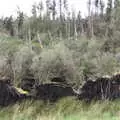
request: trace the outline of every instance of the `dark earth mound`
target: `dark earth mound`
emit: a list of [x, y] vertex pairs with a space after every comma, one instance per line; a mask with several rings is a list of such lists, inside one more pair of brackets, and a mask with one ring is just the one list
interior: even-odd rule
[[66, 81], [64, 76], [60, 77], [55, 77], [51, 79], [51, 82], [62, 83], [67, 84], [67, 81]]
[[26, 91], [31, 92], [31, 91], [34, 87], [36, 83], [36, 79], [35, 81], [34, 77], [26, 77], [22, 79], [20, 85], [19, 83], [19, 87]]
[[19, 87], [24, 90], [30, 92], [33, 90], [36, 84], [40, 84], [37, 82], [40, 80], [36, 80], [34, 77], [34, 73], [33, 75], [30, 71], [31, 70], [27, 70], [26, 73], [25, 77], [24, 75], [18, 86]]
[[19, 93], [16, 88], [15, 88], [11, 82], [11, 80], [9, 79], [1, 79], [0, 82], [0, 106], [6, 106], [14, 103], [23, 99], [27, 98], [27, 95], [25, 94]]
[[64, 97], [73, 96], [75, 96], [76, 95], [72, 88], [67, 86], [55, 83], [50, 83], [48, 84], [43, 84], [36, 86], [35, 91], [35, 93], [36, 99], [40, 99], [46, 101], [55, 102], [60, 99]]
[[51, 83], [42, 84], [38, 84], [34, 78], [30, 76], [31, 77], [24, 77], [24, 78], [21, 82], [20, 87], [24, 90], [28, 91], [29, 93], [29, 95], [21, 92], [17, 88], [13, 86], [13, 84], [9, 78], [0, 79], [0, 106], [6, 106], [17, 102], [18, 101], [29, 98], [31, 98], [35, 100], [39, 100], [38, 99], [45, 101], [55, 102], [60, 99], [66, 97], [70, 96], [74, 96], [80, 100], [90, 101], [93, 100], [113, 100], [119, 98], [120, 98], [120, 74], [116, 74], [118, 75], [114, 75], [111, 77], [104, 77], [98, 78], [94, 81], [91, 80], [87, 81], [86, 82], [81, 88], [79, 93], [74, 90], [65, 80], [65, 79], [58, 77], [53, 78]]
[[21, 82], [20, 86], [23, 90], [28, 91], [31, 93], [32, 97], [36, 99], [40, 99], [44, 101], [47, 101], [54, 102], [60, 99], [61, 98], [69, 96], [75, 96], [75, 92], [73, 90], [71, 86], [70, 88], [66, 81], [64, 77], [55, 77], [51, 79], [51, 83], [43, 84], [39, 84], [37, 83], [36, 85], [36, 79], [35, 81], [34, 77], [30, 76], [32, 77], [24, 77], [24, 78]]
[[118, 98], [120, 98], [120, 75], [117, 75], [113, 76], [111, 78], [103, 77], [96, 79], [96, 81], [87, 81], [82, 87], [80, 91], [81, 91], [81, 94], [79, 95], [79, 99], [88, 100], [86, 101], [97, 100], [107, 100], [105, 99], [112, 100]]

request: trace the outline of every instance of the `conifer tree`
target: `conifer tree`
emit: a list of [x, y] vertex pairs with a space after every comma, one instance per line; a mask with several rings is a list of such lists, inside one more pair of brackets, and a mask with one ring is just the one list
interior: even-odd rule
[[108, 2], [106, 12], [106, 22], [108, 22], [108, 24], [111, 20], [111, 16], [113, 5], [112, 7], [113, 0], [108, 0]]
[[50, 0], [46, 0], [46, 10], [47, 8], [46, 12], [47, 12], [46, 16], [49, 21], [50, 19], [50, 11], [51, 1]]
[[61, 23], [62, 21], [62, 0], [59, 0], [59, 6], [60, 18]]
[[38, 4], [37, 8], [39, 12], [40, 19], [42, 19], [42, 13], [44, 9], [44, 6], [42, 1]]
[[100, 13], [102, 19], [103, 17], [105, 5], [103, 0], [100, 0], [100, 4], [99, 2], [100, 6]]
[[57, 1], [53, 0], [51, 5], [50, 9], [52, 13], [52, 19], [55, 20], [55, 17], [57, 13], [56, 6], [56, 2]]
[[34, 18], [37, 18], [37, 6], [38, 5], [34, 4], [32, 6], [32, 14]]
[[6, 17], [4, 20], [4, 24], [6, 29], [7, 29], [8, 32], [9, 30], [10, 35], [13, 36], [14, 36], [14, 28], [13, 24], [14, 20], [13, 22], [13, 17], [11, 15], [10, 17]]
[[18, 36], [21, 38], [23, 38], [22, 34], [22, 30], [24, 21], [24, 15], [22, 11], [21, 12], [19, 8], [17, 13], [18, 13], [17, 21], [18, 29]]
[[99, 0], [95, 0], [95, 14], [98, 14], [99, 4]]

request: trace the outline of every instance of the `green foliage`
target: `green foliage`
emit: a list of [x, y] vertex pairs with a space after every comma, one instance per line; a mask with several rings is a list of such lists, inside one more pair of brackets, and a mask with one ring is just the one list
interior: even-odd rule
[[5, 18], [4, 22], [6, 30], [9, 31], [10, 35], [13, 36], [14, 36], [14, 24], [13, 17], [11, 15], [8, 19], [8, 17]]
[[14, 58], [13, 63], [14, 64], [13, 68], [15, 73], [14, 72], [15, 76], [16, 82], [19, 82], [17, 81], [21, 79], [28, 74], [31, 74], [29, 72], [33, 73], [31, 72], [33, 71], [29, 68], [31, 68], [32, 60], [32, 59], [36, 54], [33, 50], [32, 52], [32, 48], [28, 45], [25, 45], [21, 46], [20, 48], [20, 45], [18, 51], [14, 54]]
[[62, 43], [58, 43], [60, 44], [57, 44], [51, 48], [47, 49], [43, 49], [41, 53], [39, 54], [41, 55], [36, 56], [33, 59], [32, 69], [33, 69], [41, 81], [44, 82], [47, 80], [48, 80], [53, 77], [60, 76], [65, 76], [68, 81], [71, 82], [72, 82], [73, 79], [74, 81], [75, 71], [76, 73], [75, 68], [74, 62], [72, 58], [72, 52], [70, 52], [70, 50]]
[[38, 41], [29, 42], [23, 42], [19, 40], [8, 38], [1, 37], [0, 51], [1, 61], [0, 61], [3, 65], [0, 66], [0, 71], [7, 75], [11, 75], [15, 82], [16, 83], [29, 72], [34, 73], [35, 77], [39, 79], [41, 83], [42, 82], [49, 82], [49, 81], [52, 77], [61, 76], [65, 76], [68, 83], [75, 83], [76, 87], [80, 85], [84, 80], [88, 80], [90, 78], [94, 79], [101, 76], [106, 75], [112, 75], [114, 72], [119, 71], [120, 65], [118, 58], [119, 50], [118, 48], [115, 49], [116, 53], [116, 54], [111, 53], [109, 52], [105, 52], [103, 48], [104, 48], [104, 41], [97, 39], [88, 40], [87, 38], [83, 37], [82, 37], [76, 41], [73, 39], [69, 39], [71, 40], [64, 39], [60, 42], [58, 38], [54, 39], [51, 36], [51, 41], [47, 41], [46, 36], [43, 35], [43, 39], [44, 37], [48, 43], [43, 42], [43, 48], [41, 49]]

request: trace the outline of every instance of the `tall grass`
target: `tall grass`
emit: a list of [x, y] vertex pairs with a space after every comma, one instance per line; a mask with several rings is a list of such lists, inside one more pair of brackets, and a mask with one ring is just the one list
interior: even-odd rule
[[87, 104], [81, 101], [77, 101], [73, 98], [66, 98], [68, 99], [63, 99], [54, 104], [43, 104], [42, 101], [24, 101], [23, 103], [14, 105], [15, 106], [10, 106], [6, 108], [1, 109], [0, 112], [0, 119], [3, 120], [7, 120], [9, 117], [9, 120], [90, 120], [88, 119], [97, 120], [119, 120], [120, 118], [120, 105], [119, 107], [120, 102], [118, 101], [111, 102], [109, 101], [104, 101], [94, 102]]

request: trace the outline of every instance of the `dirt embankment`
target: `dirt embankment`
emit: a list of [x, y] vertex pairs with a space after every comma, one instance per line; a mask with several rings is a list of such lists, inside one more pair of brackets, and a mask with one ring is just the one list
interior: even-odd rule
[[97, 100], [113, 100], [119, 98], [120, 98], [120, 74], [116, 74], [118, 75], [114, 75], [110, 77], [103, 77], [99, 78], [94, 81], [90, 80], [85, 83], [82, 87], [81, 90], [81, 94], [79, 95], [79, 99], [83, 99], [89, 101], [94, 100], [92, 99]]
[[104, 100], [109, 99], [107, 100], [112, 100], [116, 99], [120, 97], [120, 74], [119, 74], [108, 77], [104, 77], [98, 78], [94, 81], [91, 80], [87, 81], [86, 82], [81, 88], [79, 93], [76, 93], [71, 86], [66, 83], [66, 81], [59, 77], [57, 78], [53, 78], [50, 83], [43, 84], [39, 84], [33, 77], [27, 77], [23, 79], [19, 85], [20, 88], [16, 88], [12, 83], [10, 79], [4, 78], [5, 79], [0, 79], [0, 106], [7, 106], [7, 105], [16, 103], [17, 101], [21, 101], [21, 100], [30, 98], [35, 100], [38, 99], [45, 101], [55, 102], [63, 97], [74, 96], [78, 99], [81, 100], [89, 101], [94, 100]]

